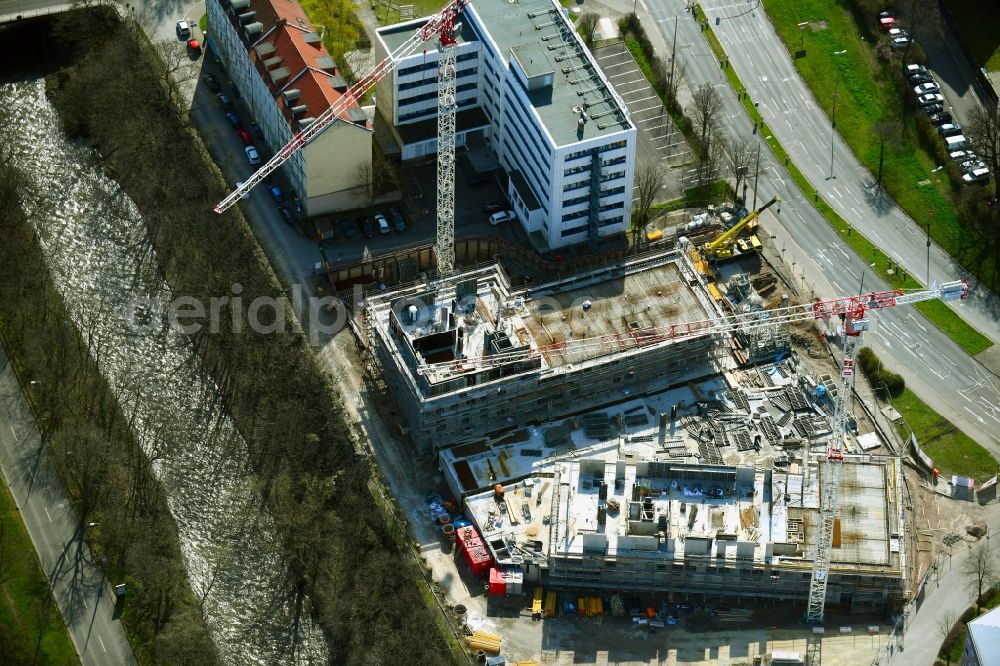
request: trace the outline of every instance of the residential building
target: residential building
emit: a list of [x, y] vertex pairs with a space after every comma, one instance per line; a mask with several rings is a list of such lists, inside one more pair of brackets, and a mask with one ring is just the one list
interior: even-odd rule
[[[626, 231], [631, 213], [637, 133], [625, 106], [558, 5], [550, 0], [477, 0], [462, 11], [457, 49], [456, 145], [488, 152], [503, 171], [501, 180], [516, 216], [538, 249], [554, 249]], [[414, 54], [400, 59], [395, 70], [377, 86], [377, 109], [391, 126], [403, 160], [423, 157], [436, 152], [438, 44], [429, 42]], [[380, 57], [393, 52], [428, 20], [420, 19], [379, 29], [376, 46]]]
[[[312, 27], [299, 4], [289, 0], [207, 0], [210, 44], [262, 130], [269, 150], [276, 152], [341, 97], [348, 89], [347, 83], [323, 46], [321, 34]], [[317, 138], [289, 158], [282, 167], [308, 216], [365, 205], [370, 193], [372, 153], [372, 125], [364, 111], [356, 104], [351, 106]]]

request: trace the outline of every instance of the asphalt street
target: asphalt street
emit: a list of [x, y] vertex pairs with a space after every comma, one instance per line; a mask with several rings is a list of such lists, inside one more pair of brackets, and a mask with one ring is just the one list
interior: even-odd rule
[[[901, 306], [876, 313], [867, 342], [921, 397], [1000, 458], [1000, 381], [911, 306]], [[783, 251], [799, 298], [830, 298], [858, 292], [862, 282], [865, 291], [888, 289], [888, 285], [872, 271], [866, 261], [851, 250], [812, 205], [812, 195], [801, 192], [765, 146], [761, 151], [758, 204], [779, 193], [783, 198], [779, 215], [769, 209], [762, 218], [764, 228]], [[667, 41], [672, 35], [674, 18], [678, 16], [678, 54], [688, 63], [687, 82], [692, 89], [704, 84], [717, 86], [724, 104], [721, 119], [724, 129], [733, 135], [752, 136], [752, 124], [737, 97], [733, 93], [696, 22], [684, 10], [684, 0], [651, 3], [639, 2], [639, 15], [646, 25], [656, 25], [658, 29], [649, 33], [657, 52], [668, 53]], [[623, 11], [631, 11], [631, 2], [606, 3]], [[962, 315], [971, 308], [964, 302], [955, 307]]]
[[89, 548], [83, 539], [83, 530], [62, 484], [49, 464], [25, 398], [14, 375], [4, 351], [0, 347], [0, 466], [27, 528], [58, 606], [69, 628], [71, 637], [83, 664], [97, 666], [134, 664], [135, 660], [122, 628], [116, 617], [113, 590], [95, 563]]
[[[790, 56], [764, 11], [753, 3], [724, 0], [707, 0], [702, 3], [709, 22], [753, 100], [759, 103], [760, 113], [794, 162], [827, 202], [846, 220], [904, 266], [917, 279], [925, 282], [927, 274], [926, 234], [894, 202], [877, 192], [873, 176], [859, 163], [839, 134], [834, 137], [832, 179], [831, 174], [831, 121], [797, 73]], [[972, 292], [967, 306], [958, 308], [959, 315], [996, 342], [1000, 342], [1000, 299], [971, 280]], [[946, 48], [938, 48], [932, 52], [937, 67], [950, 75], [949, 105], [953, 105], [962, 92], [962, 114], [975, 102], [974, 93], [958, 84], [960, 72]], [[940, 281], [969, 278], [967, 272], [934, 243], [930, 258], [930, 279]], [[730, 90], [719, 90], [731, 97]], [[848, 113], [841, 105], [837, 111]]]
[[71, 4], [60, 0], [0, 0], [0, 23], [16, 20], [19, 16], [24, 18], [63, 11], [70, 8]]
[[[932, 573], [928, 581], [924, 599], [918, 610], [911, 603], [904, 634], [903, 650], [883, 651], [879, 664], [892, 664], [921, 666], [933, 664], [939, 648], [943, 640], [940, 628], [942, 619], [950, 612], [955, 618], [974, 601], [976, 590], [962, 570], [963, 565], [970, 555], [973, 544], [959, 541], [951, 550], [953, 555], [940, 558], [937, 574]], [[987, 508], [991, 514], [987, 521], [989, 535], [1000, 535], [1000, 505], [993, 504]], [[987, 542], [995, 558], [1000, 557], [1000, 538], [992, 538]]]

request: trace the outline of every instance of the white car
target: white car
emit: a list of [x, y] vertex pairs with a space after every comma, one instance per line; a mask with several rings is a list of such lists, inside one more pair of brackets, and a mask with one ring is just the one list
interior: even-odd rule
[[489, 223], [495, 226], [514, 219], [515, 215], [511, 210], [497, 212], [491, 215], [489, 219]]
[[918, 85], [914, 88], [914, 93], [918, 96], [924, 95], [930, 93], [935, 93], [940, 91], [940, 87], [937, 83], [929, 82]]
[[967, 173], [962, 177], [963, 181], [968, 184], [975, 183], [980, 183], [987, 182], [990, 177], [990, 172], [987, 167], [983, 166]]
[[943, 104], [944, 100], [943, 95], [936, 93], [928, 93], [930, 94], [925, 94], [918, 97], [918, 103], [922, 106], [939, 103]]
[[890, 48], [895, 49], [903, 49], [909, 46], [913, 41], [907, 36], [903, 37], [895, 37], [890, 40]]
[[189, 39], [191, 35], [191, 24], [186, 20], [181, 20], [177, 22], [175, 29], [178, 40], [182, 40], [183, 41]]
[[245, 152], [249, 161], [250, 165], [255, 166], [259, 165], [261, 163], [261, 159], [258, 152], [255, 147], [251, 145], [245, 147]]
[[387, 234], [391, 232], [391, 228], [388, 221], [385, 216], [379, 213], [374, 215], [374, 219], [376, 223], [378, 230], [380, 234]]

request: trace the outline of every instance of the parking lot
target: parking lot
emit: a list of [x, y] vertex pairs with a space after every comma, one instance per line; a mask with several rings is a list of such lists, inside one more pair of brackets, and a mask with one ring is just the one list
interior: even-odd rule
[[637, 155], [637, 164], [652, 163], [662, 165], [667, 171], [666, 184], [656, 202], [665, 201], [681, 196], [684, 187], [680, 178], [672, 175], [672, 168], [692, 161], [692, 152], [657, 95], [651, 87], [623, 43], [619, 43], [593, 50], [594, 57], [610, 82], [624, 101], [638, 130]]

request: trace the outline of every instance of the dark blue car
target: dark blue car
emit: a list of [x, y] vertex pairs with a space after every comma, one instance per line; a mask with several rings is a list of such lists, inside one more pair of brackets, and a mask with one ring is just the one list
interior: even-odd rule
[[241, 124], [241, 120], [239, 116], [234, 112], [231, 111], [226, 113], [226, 117], [229, 122], [234, 128], [238, 128]]

